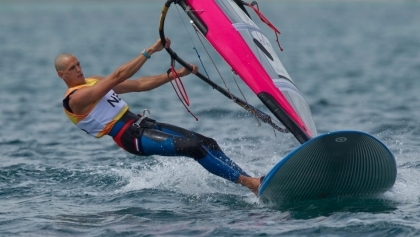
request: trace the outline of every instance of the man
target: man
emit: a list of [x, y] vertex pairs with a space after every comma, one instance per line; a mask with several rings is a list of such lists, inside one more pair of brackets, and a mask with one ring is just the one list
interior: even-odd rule
[[[74, 124], [88, 134], [98, 138], [109, 134], [119, 146], [130, 153], [141, 156], [159, 155], [164, 156], [185, 156], [193, 158], [208, 171], [216, 175], [249, 188], [256, 196], [261, 179], [249, 177], [243, 170], [224, 154], [215, 140], [185, 129], [168, 124], [160, 123], [147, 117], [134, 114], [129, 110], [128, 105], [117, 95], [123, 93], [148, 91], [158, 87], [175, 78], [172, 73], [144, 77], [131, 80], [127, 80], [137, 72], [150, 57], [154, 53], [162, 50], [163, 46], [159, 38], [151, 47], [146, 49], [135, 58], [119, 67], [112, 73], [106, 77], [96, 76], [85, 78], [79, 60], [72, 54], [59, 54], [55, 60], [55, 67], [59, 77], [66, 83], [68, 89], [63, 100], [63, 105], [65, 113]], [[176, 71], [181, 78], [191, 73], [188, 69], [182, 68]], [[194, 74], [199, 70], [195, 65], [191, 65]], [[167, 37], [165, 47], [170, 47], [170, 41]]]

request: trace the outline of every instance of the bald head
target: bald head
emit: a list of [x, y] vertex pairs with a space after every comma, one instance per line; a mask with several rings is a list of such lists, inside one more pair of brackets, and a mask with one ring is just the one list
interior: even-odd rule
[[68, 87], [72, 87], [80, 85], [85, 83], [85, 79], [83, 73], [80, 63], [76, 57], [74, 55], [66, 53], [62, 53], [57, 56], [54, 63], [55, 64], [55, 68], [59, 77], [63, 79], [63, 80], [67, 85]]
[[74, 57], [74, 55], [66, 53], [61, 53], [56, 57], [55, 62], [54, 61], [56, 72], [61, 71], [65, 69], [66, 63], [69, 58]]

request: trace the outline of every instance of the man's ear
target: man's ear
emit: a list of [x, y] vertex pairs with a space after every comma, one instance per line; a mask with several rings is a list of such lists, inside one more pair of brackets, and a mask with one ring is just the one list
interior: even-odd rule
[[61, 78], [63, 78], [64, 73], [61, 71], [57, 71], [58, 76]]

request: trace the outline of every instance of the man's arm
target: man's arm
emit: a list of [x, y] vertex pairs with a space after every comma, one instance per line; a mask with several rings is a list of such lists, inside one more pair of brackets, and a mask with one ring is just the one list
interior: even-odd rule
[[[156, 88], [170, 81], [171, 80], [175, 79], [176, 75], [175, 77], [172, 72], [168, 74], [163, 74], [143, 77], [131, 80], [127, 80], [119, 84], [113, 88], [116, 93], [119, 94], [131, 92], [135, 92], [148, 91]], [[184, 77], [192, 72], [184, 67], [176, 71], [179, 77]], [[194, 65], [190, 65], [193, 69], [192, 73], [197, 73], [198, 67]]]
[[[139, 54], [137, 57], [117, 68], [114, 72], [107, 76], [102, 78], [100, 81], [93, 86], [83, 88], [78, 90], [70, 96], [69, 104], [73, 111], [77, 114], [82, 114], [86, 113], [89, 108], [91, 104], [100, 99], [107, 93], [112, 89], [132, 76], [143, 66], [147, 59], [143, 54]], [[161, 51], [163, 47], [159, 38], [154, 45], [150, 47], [146, 50], [147, 54], [151, 55], [156, 52]], [[169, 39], [167, 39], [167, 45], [171, 44], [170, 43]]]

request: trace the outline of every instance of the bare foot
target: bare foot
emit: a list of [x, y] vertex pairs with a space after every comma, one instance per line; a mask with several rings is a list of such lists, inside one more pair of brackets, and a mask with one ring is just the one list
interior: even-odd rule
[[239, 183], [244, 186], [248, 188], [257, 196], [258, 196], [258, 189], [259, 187], [261, 182], [261, 178], [248, 177], [246, 176], [240, 175], [237, 181], [237, 183]]

